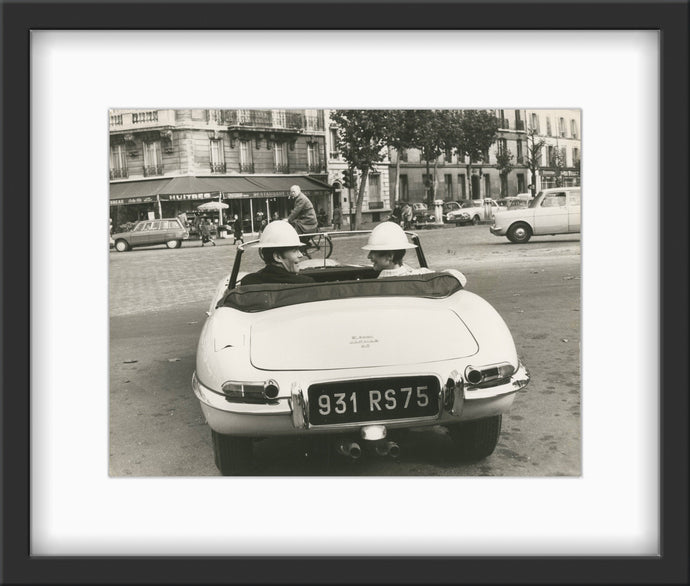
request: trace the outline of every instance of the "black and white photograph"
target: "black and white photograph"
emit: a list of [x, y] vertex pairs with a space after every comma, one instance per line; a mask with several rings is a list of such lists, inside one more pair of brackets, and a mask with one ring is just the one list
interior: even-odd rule
[[581, 475], [581, 174], [583, 118], [580, 108], [361, 109], [229, 108], [112, 108], [107, 112], [109, 131], [109, 300], [109, 473], [110, 477], [229, 476], [438, 476], [577, 477]]

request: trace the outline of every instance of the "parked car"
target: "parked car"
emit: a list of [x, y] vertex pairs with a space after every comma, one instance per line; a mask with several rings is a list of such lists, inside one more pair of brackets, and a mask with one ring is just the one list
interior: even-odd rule
[[183, 240], [189, 239], [189, 233], [185, 228], [179, 218], [164, 218], [157, 220], [146, 220], [137, 222], [131, 230], [118, 233], [112, 235], [115, 249], [120, 252], [127, 251], [135, 247], [165, 244], [169, 248], [176, 248], [180, 247]]
[[462, 225], [471, 224], [476, 225], [483, 221], [489, 221], [498, 209], [498, 204], [492, 199], [487, 198], [483, 199], [477, 199], [462, 201], [460, 209], [446, 213], [444, 218], [447, 223], [454, 223], [458, 225]]
[[528, 242], [533, 235], [550, 235], [568, 233], [579, 233], [581, 229], [581, 208], [580, 204], [581, 192], [581, 187], [564, 187], [546, 189], [542, 191], [529, 203], [529, 207], [522, 209], [511, 209], [495, 214], [493, 224], [490, 228], [491, 233], [497, 236], [506, 236], [512, 243], [521, 243]]
[[[379, 279], [361, 249], [371, 231], [331, 232], [332, 256], [302, 261], [300, 273], [314, 277], [315, 283], [242, 285], [248, 260], [257, 268], [257, 240], [238, 246], [232, 273], [219, 283], [199, 339], [192, 387], [210, 429], [216, 465], [223, 475], [251, 474], [254, 464], [253, 446], [256, 438], [301, 437], [307, 447], [314, 438], [345, 457], [357, 458], [367, 451], [371, 457], [394, 456], [415, 438], [405, 430], [435, 426], [446, 426], [459, 459], [478, 460], [492, 454], [499, 438], [502, 414], [509, 409], [517, 393], [527, 385], [530, 377], [518, 356], [514, 341], [503, 319], [487, 301], [464, 288], [464, 276], [453, 270]], [[405, 257], [406, 265], [427, 267], [418, 235], [407, 233], [418, 248]]]
[[413, 217], [412, 222], [413, 226], [417, 228], [421, 228], [431, 224], [435, 224], [436, 220], [435, 215], [429, 211], [427, 205], [422, 202], [416, 202], [412, 204]]
[[453, 201], [443, 202], [443, 217], [444, 221], [449, 212], [458, 211], [461, 207], [461, 202]]

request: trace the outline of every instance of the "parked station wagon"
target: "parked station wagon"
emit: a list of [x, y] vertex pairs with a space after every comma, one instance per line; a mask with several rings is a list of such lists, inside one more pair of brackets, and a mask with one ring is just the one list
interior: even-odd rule
[[542, 191], [530, 202], [529, 207], [522, 209], [511, 209], [495, 213], [494, 222], [490, 229], [491, 233], [497, 236], [506, 236], [512, 243], [526, 243], [533, 236], [550, 235], [572, 233], [579, 233], [581, 229], [581, 187], [562, 187], [546, 189]]
[[139, 221], [131, 231], [118, 233], [112, 235], [115, 249], [119, 252], [127, 251], [135, 247], [165, 244], [169, 248], [173, 249], [181, 247], [182, 241], [189, 238], [189, 233], [178, 218], [165, 218], [157, 220], [149, 220]]
[[[489, 456], [497, 445], [503, 415], [529, 380], [505, 321], [487, 301], [465, 289], [466, 278], [454, 269], [380, 279], [361, 249], [371, 231], [320, 233], [332, 243], [332, 256], [302, 261], [300, 273], [313, 277], [315, 283], [242, 285], [247, 256], [257, 254], [258, 239], [238, 247], [232, 273], [219, 283], [199, 339], [192, 387], [211, 431], [216, 466], [224, 476], [252, 474], [254, 441], [268, 437], [292, 437], [329, 443], [335, 453], [355, 459], [368, 453], [371, 457], [398, 457], [402, 433], [413, 428], [446, 427], [459, 459], [476, 460]], [[406, 233], [417, 247], [404, 261], [411, 266], [428, 267], [417, 234]]]

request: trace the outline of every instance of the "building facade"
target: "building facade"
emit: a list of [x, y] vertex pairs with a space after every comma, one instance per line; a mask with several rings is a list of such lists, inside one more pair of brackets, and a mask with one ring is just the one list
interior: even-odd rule
[[[495, 143], [489, 148], [480, 161], [473, 162], [470, 169], [467, 159], [452, 152], [443, 153], [436, 161], [429, 161], [429, 170], [418, 149], [409, 149], [399, 153], [394, 149], [390, 149], [390, 176], [391, 194], [397, 193], [400, 200], [411, 202], [426, 202], [429, 198], [429, 192], [433, 188], [433, 198], [448, 201], [487, 198], [497, 199], [527, 192], [531, 181], [531, 175], [528, 165], [528, 135], [529, 123], [534, 120], [538, 125], [538, 133], [547, 128], [547, 119], [553, 119], [553, 125], [558, 124], [559, 135], [540, 136], [547, 143], [542, 150], [537, 173], [537, 189], [555, 182], [554, 160], [553, 152], [565, 157], [566, 165], [560, 172], [566, 185], [579, 185], [579, 159], [580, 155], [579, 128], [579, 110], [542, 110], [500, 109], [494, 111], [499, 123], [498, 137]], [[507, 172], [499, 165], [501, 153], [509, 153], [511, 169]], [[399, 162], [399, 177], [396, 183], [398, 158]], [[565, 129], [566, 135], [560, 135], [560, 128]]]
[[287, 196], [291, 185], [298, 184], [318, 209], [331, 204], [332, 190], [328, 183], [325, 128], [323, 110], [181, 109], [110, 110], [110, 194], [111, 216], [115, 227], [129, 221], [151, 217], [196, 216], [198, 205], [211, 201], [219, 201], [229, 206], [223, 213], [244, 218], [245, 229], [256, 231], [255, 222], [260, 215], [286, 217], [290, 206]]

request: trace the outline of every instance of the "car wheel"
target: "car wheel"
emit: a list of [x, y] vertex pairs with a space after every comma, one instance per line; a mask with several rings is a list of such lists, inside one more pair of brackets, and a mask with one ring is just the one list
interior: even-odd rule
[[130, 247], [129, 247], [128, 243], [124, 240], [118, 239], [115, 244], [115, 249], [119, 252], [123, 252], [128, 251]]
[[462, 460], [480, 460], [492, 454], [497, 444], [501, 429], [502, 417], [501, 415], [470, 421], [465, 423], [452, 426], [449, 426], [449, 432], [455, 446], [457, 456]]
[[478, 215], [475, 215], [472, 219], [472, 225], [477, 225], [480, 223], [480, 219]]
[[181, 245], [181, 241], [177, 240], [170, 240], [166, 242], [166, 246], [170, 249], [174, 249], [180, 247]]
[[532, 235], [532, 231], [529, 225], [525, 223], [520, 222], [515, 224], [511, 226], [507, 233], [507, 237], [511, 242], [516, 243], [524, 243], [528, 242]]
[[250, 472], [253, 454], [253, 449], [252, 438], [230, 436], [221, 434], [212, 430], [212, 438], [215, 462], [216, 466], [223, 476], [229, 476], [244, 475]]

